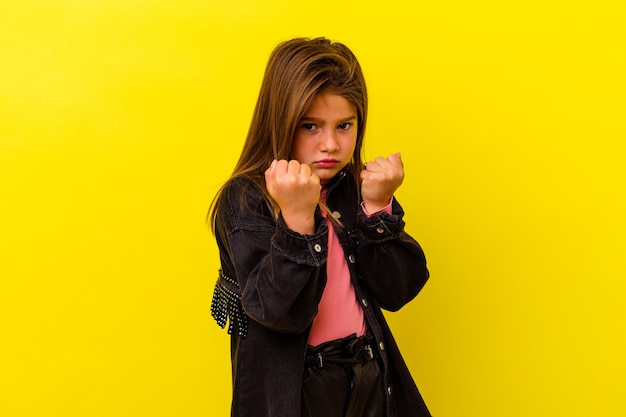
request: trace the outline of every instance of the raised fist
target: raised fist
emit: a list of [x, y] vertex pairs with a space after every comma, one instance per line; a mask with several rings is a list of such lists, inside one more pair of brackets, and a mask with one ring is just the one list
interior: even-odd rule
[[270, 166], [265, 172], [266, 187], [270, 195], [277, 203], [287, 226], [294, 231], [303, 234], [312, 234], [314, 230], [314, 213], [320, 197], [321, 186], [319, 177], [313, 173], [308, 165], [300, 163], [296, 160], [274, 160]]
[[362, 181], [361, 190], [362, 199], [368, 212], [372, 213], [380, 210], [388, 205], [395, 192], [403, 182], [404, 176], [403, 164], [400, 153], [390, 155], [386, 158], [378, 156], [375, 160], [367, 163], [366, 168], [362, 171], [360, 176]]

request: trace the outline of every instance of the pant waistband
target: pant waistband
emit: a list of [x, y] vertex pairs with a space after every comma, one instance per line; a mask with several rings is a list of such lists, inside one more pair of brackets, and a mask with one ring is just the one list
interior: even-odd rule
[[372, 338], [366, 335], [358, 337], [354, 334], [345, 338], [326, 342], [314, 347], [308, 345], [306, 356], [306, 364], [310, 367], [322, 368], [326, 364], [332, 363], [339, 364], [343, 364], [349, 366], [354, 364], [366, 362], [374, 358], [374, 352], [371, 346]]

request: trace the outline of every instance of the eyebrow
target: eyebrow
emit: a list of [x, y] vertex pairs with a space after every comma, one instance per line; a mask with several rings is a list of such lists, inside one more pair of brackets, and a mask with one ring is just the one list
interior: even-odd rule
[[[311, 116], [304, 115], [300, 120], [301, 121], [305, 121], [318, 122], [322, 121], [322, 119]], [[337, 121], [338, 124], [344, 123], [358, 119], [356, 115], [351, 115], [349, 116], [344, 118]]]

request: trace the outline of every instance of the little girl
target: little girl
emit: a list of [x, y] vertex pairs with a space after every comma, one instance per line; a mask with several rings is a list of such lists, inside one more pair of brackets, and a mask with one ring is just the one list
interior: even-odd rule
[[381, 309], [396, 311], [416, 296], [429, 277], [423, 252], [417, 242], [404, 231], [403, 210], [393, 196], [404, 177], [400, 153], [363, 164], [361, 154], [367, 117], [367, 92], [359, 62], [345, 45], [322, 39], [292, 39], [277, 46], [270, 57], [247, 138], [234, 172], [215, 197], [210, 214], [220, 254], [221, 268], [212, 303], [212, 314], [223, 328], [229, 321], [233, 386], [232, 417], [413, 417], [430, 416], [393, 338]]

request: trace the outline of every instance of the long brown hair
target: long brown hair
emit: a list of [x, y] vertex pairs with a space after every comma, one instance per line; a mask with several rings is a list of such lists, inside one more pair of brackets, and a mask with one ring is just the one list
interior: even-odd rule
[[[274, 159], [290, 159], [296, 127], [318, 93], [329, 92], [342, 96], [356, 107], [358, 121], [356, 144], [352, 158], [347, 167], [348, 172], [360, 183], [360, 172], [363, 168], [362, 155], [363, 138], [367, 119], [367, 94], [365, 80], [360, 66], [355, 56], [345, 45], [322, 38], [297, 38], [279, 44], [270, 55], [251, 123], [241, 154], [230, 178], [245, 176], [256, 184], [277, 212], [277, 206], [266, 190], [264, 173]], [[211, 205], [208, 219], [213, 227], [216, 214], [217, 203], [223, 188], [218, 191]]]

